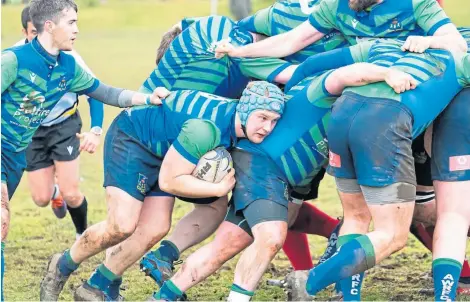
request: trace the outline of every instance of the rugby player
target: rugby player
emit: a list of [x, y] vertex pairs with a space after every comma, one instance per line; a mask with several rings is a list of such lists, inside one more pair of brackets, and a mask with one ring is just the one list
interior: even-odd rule
[[149, 93], [158, 87], [164, 87], [171, 91], [188, 89], [192, 89], [231, 98], [239, 98], [243, 90], [251, 78], [284, 84], [289, 80], [296, 66], [280, 59], [268, 58], [241, 59], [226, 57], [219, 59], [214, 58], [214, 50], [217, 44], [224, 39], [230, 39], [236, 45], [243, 45], [252, 43], [263, 37], [259, 34], [251, 33], [239, 27], [229, 18], [222, 16], [211, 16], [199, 18], [185, 18], [164, 35], [157, 51], [156, 67], [140, 88], [140, 92]]
[[233, 169], [219, 184], [200, 180], [191, 174], [201, 156], [219, 146], [231, 149], [237, 142], [237, 138], [247, 137], [251, 142], [260, 143], [272, 131], [284, 110], [284, 96], [281, 90], [274, 85], [266, 82], [255, 82], [249, 84], [238, 102], [206, 93], [190, 90], [177, 91], [170, 94], [159, 107], [140, 107], [124, 111], [117, 117], [108, 131], [105, 145], [104, 168], [108, 213], [107, 220], [91, 226], [73, 246], [62, 254], [55, 254], [49, 263], [47, 273], [41, 284], [41, 301], [56, 301], [69, 275], [85, 260], [109, 247], [117, 245], [108, 256], [105, 263], [100, 265], [89, 279], [75, 291], [75, 300], [88, 301], [118, 299], [118, 291], [107, 291], [112, 282], [120, 282], [122, 273], [144, 254], [148, 249], [166, 235], [171, 225], [171, 216], [175, 195], [187, 198], [207, 198], [191, 202], [212, 203], [215, 199], [206, 199], [215, 196], [220, 198], [210, 216], [203, 217], [211, 228], [206, 236], [213, 232], [225, 215], [227, 206], [226, 196], [231, 190], [235, 182]]
[[[80, 67], [73, 57], [64, 53], [63, 50], [71, 51], [78, 32], [77, 19], [77, 5], [71, 0], [36, 0], [31, 2], [30, 9], [33, 24], [38, 33], [37, 37], [27, 44], [2, 51], [1, 89], [2, 93], [1, 113], [2, 117], [1, 143], [2, 149], [1, 171], [2, 179], [2, 208], [1, 212], [2, 230], [2, 265], [5, 240], [8, 234], [10, 217], [9, 210], [9, 200], [13, 195], [18, 185], [26, 165], [25, 151], [36, 130], [58, 102], [68, 92], [75, 92], [79, 94], [85, 94], [106, 104], [115, 106], [126, 107], [148, 103], [161, 104], [160, 100], [156, 94], [150, 95], [112, 87], [101, 83]], [[2, 268], [2, 278], [5, 270]]]
[[[365, 47], [360, 55], [352, 55], [355, 60], [368, 60], [383, 65], [404, 70], [420, 82], [416, 90], [398, 95], [383, 85], [377, 84], [368, 85], [364, 88], [352, 88], [347, 90], [335, 105], [329, 129], [330, 159], [329, 173], [335, 176], [340, 197], [342, 201], [345, 218], [341, 231], [342, 241], [337, 244], [341, 247], [335, 255], [311, 271], [307, 285], [307, 292], [314, 294], [331, 283], [364, 271], [404, 246], [413, 213], [416, 185], [411, 148], [411, 139], [419, 135], [447, 105], [455, 94], [467, 84], [467, 79], [463, 69], [467, 67], [466, 57], [458, 53], [452, 54], [446, 51], [432, 50], [420, 55], [403, 52], [404, 43], [389, 41], [373, 45], [371, 52]], [[353, 131], [363, 118], [373, 125], [364, 136], [354, 137]], [[355, 217], [353, 213], [368, 213], [368, 209], [374, 221], [375, 230], [365, 235], [369, 228], [370, 217], [366, 219]], [[431, 97], [434, 91], [442, 92], [439, 98]], [[338, 270], [339, 266], [347, 266], [349, 270]], [[386, 110], [387, 118], [383, 118], [381, 111]], [[368, 103], [361, 109], [357, 106]], [[351, 252], [357, 255], [350, 259]], [[394, 122], [387, 122], [391, 117]], [[367, 139], [374, 136], [374, 140]]]
[[[80, 236], [87, 227], [87, 201], [79, 188], [79, 159], [80, 149], [93, 154], [100, 142], [100, 136], [102, 132], [103, 114], [103, 103], [88, 97], [88, 102], [90, 106], [91, 130], [80, 134], [82, 122], [77, 108], [78, 104], [78, 97], [76, 93], [67, 93], [60, 100], [35, 133], [30, 144], [26, 150], [26, 156], [28, 179], [33, 201], [40, 207], [44, 207], [51, 203], [54, 214], [59, 218], [65, 217], [68, 209], [76, 230], [76, 237]], [[19, 46], [30, 42], [36, 35], [36, 30], [31, 21], [28, 5], [22, 10], [21, 19], [25, 37], [14, 45]], [[94, 76], [79, 54], [74, 50], [66, 53], [72, 55], [78, 64], [89, 73]], [[61, 185], [55, 184], [55, 176]], [[79, 136], [84, 138], [81, 145]]]
[[233, 202], [229, 209], [226, 219], [218, 229], [214, 241], [201, 248], [188, 257], [182, 268], [153, 295], [153, 299], [175, 300], [182, 297], [184, 291], [205, 279], [224, 263], [248, 246], [237, 266], [234, 283], [229, 298], [242, 301], [249, 300], [259, 280], [273, 257], [282, 246], [287, 232], [288, 203], [290, 187], [308, 184], [328, 159], [325, 129], [328, 123], [331, 104], [344, 87], [352, 85], [362, 85], [366, 83], [387, 80], [394, 87], [403, 85], [413, 79], [406, 74], [371, 64], [347, 66], [335, 71], [328, 71], [305, 81], [297, 86], [297, 90], [288, 92], [292, 97], [286, 104], [286, 112], [271, 135], [257, 147], [244, 139], [239, 144], [240, 149], [236, 148], [232, 153], [237, 181], [233, 193]]
[[[286, 57], [302, 49], [323, 37], [331, 31], [335, 29], [341, 32], [348, 40], [351, 45], [356, 44], [360, 39], [383, 38], [390, 38], [405, 39], [409, 36], [415, 37], [404, 45], [404, 49], [414, 52], [420, 52], [427, 48], [452, 48], [466, 51], [467, 45], [455, 27], [435, 0], [409, 0], [395, 1], [373, 0], [322, 0], [315, 8], [307, 21], [290, 31], [269, 38], [262, 41], [241, 47], [237, 47], [226, 42], [219, 44], [215, 51], [218, 58], [226, 54], [232, 57]], [[429, 37], [418, 37], [424, 35]]]

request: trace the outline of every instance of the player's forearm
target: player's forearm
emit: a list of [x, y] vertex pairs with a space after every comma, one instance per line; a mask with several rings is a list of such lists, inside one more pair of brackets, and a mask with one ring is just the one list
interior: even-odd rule
[[456, 51], [467, 52], [468, 48], [467, 44], [464, 38], [457, 32], [458, 33], [454, 33], [440, 36], [436, 36], [428, 37], [430, 40], [430, 48], [437, 49], [444, 49], [450, 51]]
[[293, 65], [289, 66], [282, 71], [274, 78], [274, 82], [282, 84], [286, 84], [291, 78], [295, 71], [299, 65]]
[[104, 117], [104, 108], [103, 103], [96, 100], [90, 97], [89, 96], [88, 101], [90, 109], [91, 124], [91, 128], [96, 126], [102, 128], [103, 121]]
[[87, 95], [105, 104], [112, 106], [124, 108], [139, 105], [149, 104], [150, 95], [137, 92], [114, 87], [106, 85], [107, 84], [100, 83], [98, 87]]
[[387, 75], [388, 69], [387, 68], [369, 63], [356, 63], [351, 65], [340, 68], [331, 73], [328, 77], [325, 82], [325, 86], [327, 90], [330, 94], [336, 95], [340, 95], [346, 87], [361, 86], [377, 82], [384, 81]]
[[215, 196], [220, 197], [219, 188], [217, 184], [201, 180], [191, 175], [180, 175], [166, 180], [159, 178], [159, 185], [162, 190], [166, 192], [177, 196], [193, 198], [202, 198], [213, 197]]

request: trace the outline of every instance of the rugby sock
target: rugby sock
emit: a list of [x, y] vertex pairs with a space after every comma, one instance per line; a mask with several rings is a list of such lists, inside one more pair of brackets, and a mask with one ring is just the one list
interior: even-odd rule
[[58, 262], [58, 267], [62, 275], [67, 276], [68, 276], [72, 273], [79, 267], [79, 263], [74, 262], [71, 257], [70, 252], [70, 250], [66, 250], [60, 258]]
[[286, 239], [283, 246], [283, 250], [290, 262], [294, 270], [308, 270], [313, 268], [313, 264], [308, 243], [308, 239], [306, 233], [300, 233], [293, 231], [288, 231]]
[[5, 265], [4, 254], [5, 242], [1, 242], [1, 282], [0, 287], [1, 293], [1, 298], [0, 296], [1, 301], [4, 301], [3, 280], [4, 279]]
[[163, 240], [161, 243], [159, 248], [153, 252], [157, 258], [167, 262], [172, 263], [177, 260], [179, 259], [180, 252], [179, 251], [177, 247], [172, 242], [167, 240]]
[[111, 282], [111, 283], [107, 289], [105, 291], [106, 294], [114, 300], [112, 301], [117, 301], [118, 297], [119, 299], [120, 287], [123, 281], [122, 277], [120, 277]]
[[462, 268], [462, 264], [456, 260], [447, 258], [439, 258], [434, 260], [432, 264], [433, 270], [434, 289], [435, 297], [435, 301], [455, 301], [457, 291], [459, 275]]
[[324, 253], [320, 258], [318, 262], [318, 264], [325, 262], [328, 259], [337, 251], [337, 243], [339, 235], [340, 230], [343, 222], [343, 220], [340, 220], [339, 224], [337, 225], [333, 231], [328, 239], [327, 247]]
[[101, 264], [94, 272], [91, 277], [87, 280], [87, 283], [91, 286], [105, 292], [114, 280], [122, 278], [120, 277], [122, 276], [117, 275], [112, 272], [103, 264]]
[[373, 246], [368, 236], [363, 235], [346, 243], [338, 249], [336, 253], [324, 262], [316, 266], [309, 272], [309, 276], [307, 281], [306, 290], [310, 295], [314, 295], [327, 286], [331, 284], [365, 271], [371, 268], [375, 265], [375, 254]]
[[425, 228], [423, 224], [421, 223], [415, 225], [412, 224], [410, 227], [410, 232], [425, 246], [428, 250], [432, 251], [432, 247], [433, 237], [434, 228]]
[[155, 299], [160, 300], [172, 301], [176, 301], [180, 298], [182, 298], [184, 294], [171, 280], [167, 280], [166, 283], [165, 281], [159, 291], [155, 292], [154, 297]]
[[229, 301], [238, 302], [245, 302], [250, 301], [254, 294], [254, 292], [246, 290], [239, 286], [235, 284], [232, 284], [231, 289], [229, 296], [227, 300]]
[[469, 263], [467, 259], [466, 258], [462, 266], [462, 270], [460, 276], [460, 277], [469, 278], [470, 276], [470, 267]]
[[339, 220], [332, 217], [327, 214], [316, 207], [312, 203], [304, 202], [300, 208], [298, 216], [291, 229], [298, 232], [322, 236], [328, 238], [336, 226], [339, 222]]
[[[343, 294], [343, 301], [361, 301], [361, 291], [362, 283], [364, 276], [364, 272], [357, 274], [350, 277], [343, 279], [339, 281], [339, 289]], [[339, 236], [338, 241], [338, 247], [340, 247], [346, 243], [352, 240], [361, 236], [361, 234], [349, 234], [347, 235]]]
[[68, 206], [68, 209], [76, 229], [76, 234], [81, 234], [86, 230], [87, 226], [87, 201], [85, 197], [84, 198], [82, 203], [79, 207], [75, 208]]

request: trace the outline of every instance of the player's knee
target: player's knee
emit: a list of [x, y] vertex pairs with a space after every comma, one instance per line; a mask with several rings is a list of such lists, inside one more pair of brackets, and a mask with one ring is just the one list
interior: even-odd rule
[[131, 236], [134, 232], [136, 228], [136, 223], [125, 219], [120, 220], [118, 219], [119, 220], [115, 220], [112, 222], [108, 222], [107, 231], [108, 235], [112, 238], [114, 238], [119, 242]]
[[52, 192], [48, 191], [43, 191], [39, 192], [32, 192], [32, 198], [35, 204], [40, 207], [45, 207], [49, 205], [52, 196]]
[[284, 243], [287, 233], [287, 225], [281, 225], [276, 222], [272, 222], [264, 225], [263, 227], [256, 230], [253, 229], [254, 238], [255, 240], [255, 244], [262, 247], [267, 249], [271, 254], [277, 253], [282, 247]]
[[83, 195], [79, 189], [78, 186], [71, 186], [73, 187], [61, 188], [60, 187], [60, 192], [63, 198], [67, 204], [68, 205], [75, 208], [80, 206], [83, 201]]

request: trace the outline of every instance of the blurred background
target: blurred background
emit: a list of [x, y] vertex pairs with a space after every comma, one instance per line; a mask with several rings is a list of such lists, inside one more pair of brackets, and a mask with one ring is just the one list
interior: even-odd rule
[[[79, 0], [79, 33], [75, 48], [101, 81], [115, 86], [137, 90], [153, 69], [160, 36], [183, 17], [204, 16], [213, 13], [234, 17], [248, 13], [250, 4], [252, 12], [272, 4], [274, 0], [232, 0], [232, 8], [229, 0]], [[6, 254], [5, 294], [8, 300], [22, 301], [39, 299], [39, 284], [49, 257], [54, 253], [69, 247], [75, 238], [74, 229], [69, 218], [57, 220], [49, 208], [39, 208], [33, 205], [26, 182], [24, 178], [11, 203], [12, 219]], [[365, 281], [364, 300], [432, 300], [422, 289], [431, 286], [429, 275], [431, 264], [431, 255], [411, 236], [407, 247], [369, 272]], [[82, 154], [81, 159], [82, 190], [89, 201], [89, 225], [103, 220], [107, 212], [102, 185], [102, 144], [95, 155]], [[227, 296], [232, 282], [234, 266], [236, 262], [232, 260], [202, 284], [189, 291], [189, 297], [194, 300], [220, 300]], [[24, 0], [3, 0], [1, 10], [1, 49], [8, 48], [22, 38], [20, 16]], [[282, 278], [290, 268], [284, 253], [279, 253], [260, 284], [260, 290], [256, 292], [255, 300], [285, 300], [285, 294], [281, 289], [266, 286], [265, 278]], [[152, 292], [154, 284], [140, 273], [136, 264], [124, 277], [124, 296], [129, 300], [145, 300]], [[330, 215], [341, 216], [341, 210], [332, 179], [327, 177], [321, 186], [319, 199], [314, 203]], [[444, 10], [458, 26], [470, 26], [470, 0], [444, 0]], [[62, 300], [72, 300], [72, 290], [88, 277], [103, 255], [98, 255], [84, 264], [68, 283], [61, 296]], [[318, 259], [325, 247], [325, 239], [312, 235], [310, 241], [313, 258]], [[89, 110], [87, 102], [82, 99], [80, 107], [84, 131], [89, 129]], [[175, 207], [173, 222], [177, 221], [190, 209], [191, 205], [180, 202]], [[104, 131], [120, 110], [106, 106]], [[181, 258], [187, 258], [188, 251]], [[326, 297], [324, 292], [319, 297]]]

